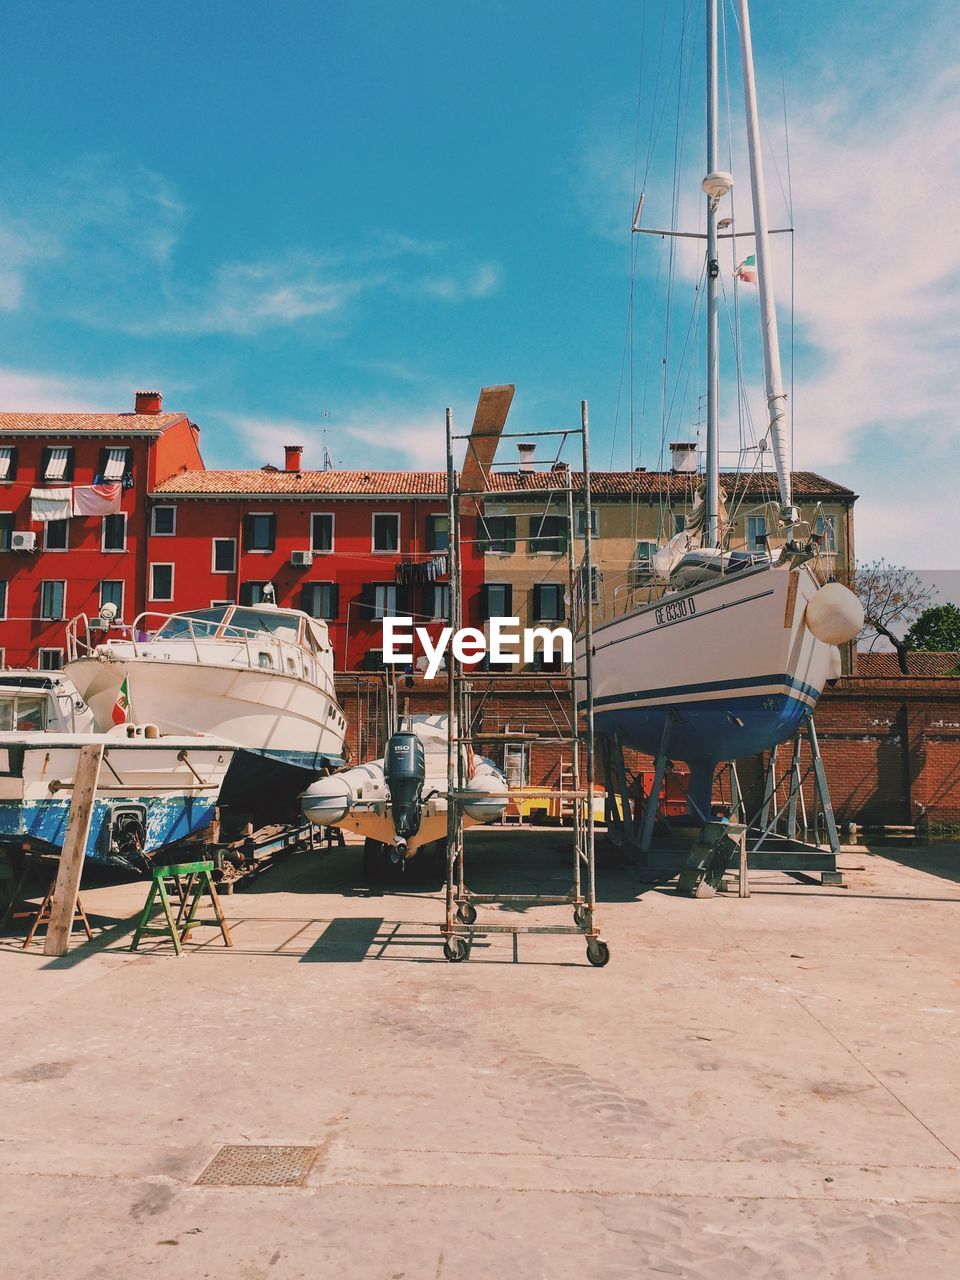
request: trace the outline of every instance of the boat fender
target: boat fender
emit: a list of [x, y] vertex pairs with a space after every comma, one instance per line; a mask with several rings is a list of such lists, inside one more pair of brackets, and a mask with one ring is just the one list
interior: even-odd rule
[[833, 681], [839, 678], [842, 673], [842, 661], [840, 649], [834, 645], [830, 649], [828, 673], [826, 679], [829, 681]]
[[[478, 822], [487, 823], [497, 820], [501, 815], [509, 800], [508, 785], [500, 772], [480, 765], [463, 790], [468, 794], [464, 801], [464, 812]], [[471, 792], [476, 793], [476, 799], [468, 798]]]
[[857, 636], [864, 624], [864, 612], [862, 604], [853, 592], [838, 582], [830, 582], [819, 588], [807, 604], [804, 621], [807, 628], [815, 638], [826, 644], [838, 645], [848, 642]]

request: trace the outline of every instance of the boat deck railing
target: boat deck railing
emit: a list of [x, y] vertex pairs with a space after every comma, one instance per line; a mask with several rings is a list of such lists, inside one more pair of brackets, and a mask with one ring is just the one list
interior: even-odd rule
[[[245, 628], [232, 623], [212, 622], [176, 613], [168, 615], [158, 611], [144, 611], [130, 623], [115, 622], [109, 629], [103, 628], [103, 638], [94, 638], [95, 628], [86, 614], [81, 614], [67, 622], [66, 633], [68, 661], [95, 656], [111, 631], [119, 634], [113, 638], [130, 645], [135, 658], [152, 656], [156, 645], [190, 643], [197, 665], [210, 665], [209, 649], [204, 654], [200, 641], [238, 647], [233, 660], [245, 657], [248, 668], [279, 672], [310, 679], [316, 684], [322, 684], [323, 669], [316, 655], [299, 643], [264, 631]], [[182, 627], [176, 634], [162, 635], [165, 626], [174, 620]]]

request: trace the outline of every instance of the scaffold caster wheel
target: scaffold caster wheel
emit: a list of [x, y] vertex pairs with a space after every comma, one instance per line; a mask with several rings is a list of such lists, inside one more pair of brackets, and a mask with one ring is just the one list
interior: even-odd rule
[[586, 907], [582, 906], [577, 906], [574, 910], [574, 923], [579, 928], [585, 928], [588, 922], [588, 915]]
[[445, 957], [449, 962], [458, 962], [462, 961], [466, 958], [468, 950], [468, 945], [464, 938], [458, 936], [454, 936], [445, 940], [443, 949]]
[[470, 903], [462, 903], [458, 908], [457, 913], [457, 917], [460, 922], [466, 925], [473, 925], [477, 919], [477, 911], [474, 905]]
[[587, 946], [587, 957], [590, 964], [596, 967], [603, 967], [609, 962], [610, 956], [609, 948], [606, 942], [599, 939], [591, 939]]

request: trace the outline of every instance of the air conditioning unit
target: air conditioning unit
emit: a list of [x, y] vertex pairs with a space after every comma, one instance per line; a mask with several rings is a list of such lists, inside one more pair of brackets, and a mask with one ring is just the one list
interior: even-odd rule
[[33, 531], [12, 531], [10, 541], [10, 548], [13, 551], [26, 552], [34, 552], [37, 548], [37, 534]]
[[294, 550], [291, 554], [291, 563], [294, 567], [307, 568], [312, 566], [314, 557], [312, 551], [306, 550]]

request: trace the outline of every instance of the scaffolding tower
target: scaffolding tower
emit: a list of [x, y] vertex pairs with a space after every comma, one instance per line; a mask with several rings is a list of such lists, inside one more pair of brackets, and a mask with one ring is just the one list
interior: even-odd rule
[[[580, 427], [545, 431], [503, 434], [514, 390], [512, 386], [482, 388], [472, 432], [467, 436], [454, 434], [452, 409], [446, 412], [449, 542], [450, 624], [455, 635], [463, 625], [462, 559], [464, 515], [477, 515], [479, 525], [484, 523], [483, 504], [486, 497], [531, 497], [564, 504], [567, 524], [566, 557], [569, 623], [574, 642], [568, 671], [561, 677], [535, 676], [546, 681], [545, 696], [566, 697], [567, 707], [557, 722], [555, 736], [537, 739], [565, 746], [569, 752], [568, 787], [537, 794], [572, 802], [572, 883], [567, 894], [475, 893], [467, 887], [463, 813], [465, 800], [477, 802], [477, 792], [466, 792], [468, 752], [490, 747], [491, 735], [479, 733], [484, 698], [476, 709], [472, 698], [479, 680], [476, 673], [465, 672], [451, 645], [448, 663], [448, 827], [444, 922], [441, 928], [446, 959], [457, 963], [467, 958], [475, 934], [572, 934], [585, 939], [589, 963], [600, 968], [609, 961], [609, 947], [601, 937], [596, 918], [595, 846], [593, 798], [594, 752], [594, 717], [592, 667], [592, 628], [593, 576], [588, 414], [586, 401], [581, 402]], [[491, 487], [497, 445], [501, 439], [548, 439], [558, 442], [555, 459], [530, 465], [549, 466], [547, 483], [528, 488], [518, 476], [517, 485]], [[572, 910], [573, 924], [525, 925], [479, 922], [477, 906], [566, 906]], [[580, 439], [584, 523], [582, 563], [577, 565], [573, 473], [562, 457], [566, 445]], [[454, 448], [466, 441], [465, 463], [459, 475], [454, 466]], [[529, 673], [496, 673], [496, 681], [531, 680]], [[585, 730], [581, 743], [578, 714], [583, 710]]]

